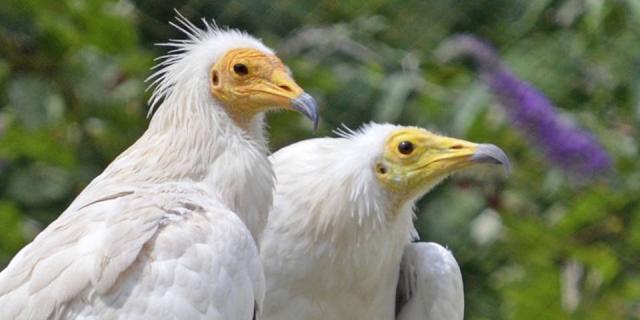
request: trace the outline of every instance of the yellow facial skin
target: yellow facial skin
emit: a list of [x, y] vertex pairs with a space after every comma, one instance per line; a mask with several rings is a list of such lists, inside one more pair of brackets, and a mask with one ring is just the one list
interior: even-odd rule
[[[400, 204], [419, 196], [438, 183], [445, 177], [455, 171], [472, 166], [481, 162], [489, 162], [500, 163], [508, 167], [508, 160], [502, 151], [493, 145], [481, 145], [461, 140], [437, 135], [420, 128], [404, 128], [394, 132], [386, 139], [384, 152], [382, 157], [375, 165], [376, 176], [383, 186], [393, 194], [396, 202]], [[476, 153], [480, 146], [484, 149], [488, 147], [492, 148], [492, 152], [501, 153], [502, 156], [491, 156], [493, 161], [485, 161], [487, 157], [478, 157]]]
[[228, 52], [211, 67], [209, 80], [211, 94], [223, 103], [231, 117], [242, 127], [247, 127], [249, 122], [257, 113], [277, 108], [282, 108], [300, 111], [317, 123], [317, 107], [314, 100], [294, 81], [285, 65], [274, 55], [269, 55], [254, 49], [233, 49]]

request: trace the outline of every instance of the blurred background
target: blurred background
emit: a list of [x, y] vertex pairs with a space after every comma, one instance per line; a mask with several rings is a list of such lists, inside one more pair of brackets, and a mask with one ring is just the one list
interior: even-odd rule
[[[273, 150], [298, 140], [331, 133], [342, 123], [354, 129], [371, 120], [418, 126], [473, 141], [495, 143], [510, 155], [514, 167], [511, 177], [495, 174], [454, 176], [419, 202], [417, 223], [422, 239], [447, 245], [456, 255], [464, 274], [467, 319], [640, 319], [640, 167], [638, 144], [640, 117], [640, 0], [499, 0], [251, 1], [164, 1], [0, 0], [0, 268], [4, 267], [15, 253], [60, 214], [85, 185], [145, 130], [148, 92], [144, 82], [156, 57], [166, 52], [153, 44], [182, 36], [168, 24], [177, 9], [189, 19], [215, 18], [219, 24], [243, 29], [263, 39], [291, 67], [298, 82], [321, 102], [321, 130], [313, 134], [309, 122], [293, 112], [269, 115]], [[479, 38], [450, 38], [458, 33], [473, 34]]]

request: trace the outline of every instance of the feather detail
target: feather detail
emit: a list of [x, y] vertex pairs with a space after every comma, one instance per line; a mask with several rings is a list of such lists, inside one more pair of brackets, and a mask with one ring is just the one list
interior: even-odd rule
[[149, 102], [153, 113], [149, 127], [142, 137], [113, 161], [102, 174], [95, 178], [64, 212], [17, 255], [0, 275], [0, 319], [127, 318], [252, 319], [255, 303], [260, 306], [264, 297], [264, 278], [255, 240], [260, 238], [271, 206], [274, 175], [268, 158], [262, 116], [255, 117], [251, 133], [237, 127], [208, 89], [208, 72], [218, 57], [234, 47], [250, 48], [273, 53], [258, 40], [236, 30], [222, 30], [212, 22], [199, 29], [179, 14], [174, 26], [185, 33], [187, 39], [167, 42], [172, 51], [160, 59], [149, 80], [154, 91]]
[[[440, 268], [442, 264], [434, 259], [433, 264], [422, 257], [411, 260], [415, 255], [406, 255], [409, 262], [401, 263], [405, 247], [413, 248], [409, 241], [418, 238], [414, 224], [414, 198], [400, 204], [393, 200], [393, 191], [385, 188], [375, 174], [376, 164], [383, 155], [388, 138], [404, 127], [371, 123], [358, 130], [343, 127], [336, 130], [337, 138], [321, 138], [302, 141], [286, 147], [273, 154], [271, 158], [277, 178], [274, 203], [262, 242], [261, 253], [266, 274], [268, 294], [265, 301], [264, 314], [266, 320], [323, 319], [394, 319], [396, 315], [395, 305], [398, 280], [402, 276], [402, 290], [398, 296], [404, 306], [425, 304], [424, 297], [444, 299], [430, 305], [434, 311], [426, 319], [460, 319], [461, 313], [446, 313], [450, 311], [460, 312], [460, 300], [452, 300], [451, 306], [446, 299], [462, 294], [461, 279], [459, 289], [452, 280], [424, 290], [423, 279], [437, 278], [439, 271], [445, 273], [454, 269]], [[447, 267], [457, 265], [448, 251], [450, 259], [441, 259]], [[404, 319], [425, 319], [408, 317], [417, 313], [402, 309]], [[443, 296], [439, 296], [439, 290], [443, 290]]]
[[[148, 90], [152, 89], [153, 93], [149, 101], [149, 117], [159, 108], [163, 105], [165, 100], [181, 100], [180, 93], [190, 89], [208, 90], [208, 71], [215, 61], [224, 53], [235, 48], [253, 48], [272, 55], [273, 51], [247, 33], [233, 29], [219, 27], [214, 20], [201, 19], [203, 26], [202, 30], [176, 11], [176, 22], [170, 22], [170, 25], [177, 29], [185, 35], [188, 39], [179, 39], [157, 44], [158, 46], [171, 48], [168, 54], [157, 58], [157, 64], [151, 69], [156, 71], [145, 80], [150, 83]], [[196, 82], [200, 85], [189, 85]], [[195, 78], [194, 82], [189, 80]], [[202, 77], [197, 77], [199, 73]]]

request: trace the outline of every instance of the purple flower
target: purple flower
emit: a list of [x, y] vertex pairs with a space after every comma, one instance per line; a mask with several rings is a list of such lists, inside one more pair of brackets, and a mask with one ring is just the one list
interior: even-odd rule
[[494, 49], [490, 45], [479, 39], [468, 35], [461, 35], [454, 37], [445, 44], [446, 52], [450, 57], [466, 56], [470, 58], [478, 68], [482, 79], [506, 111], [511, 122], [530, 142], [538, 147], [550, 162], [574, 175], [584, 178], [591, 177], [605, 173], [610, 169], [612, 162], [611, 158], [601, 145], [590, 133], [577, 127], [568, 119], [559, 114], [553, 104], [538, 90], [530, 84], [520, 79], [509, 70], [500, 60]]

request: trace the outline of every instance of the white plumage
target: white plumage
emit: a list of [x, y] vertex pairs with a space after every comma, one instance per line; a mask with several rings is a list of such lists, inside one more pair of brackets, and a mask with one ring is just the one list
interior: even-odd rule
[[[258, 104], [242, 106], [242, 118], [232, 116], [237, 104], [220, 102], [212, 88], [228, 90], [216, 77], [215, 86], [211, 84], [211, 72], [231, 72], [226, 69], [216, 69], [216, 62], [235, 49], [249, 49], [271, 62], [278, 61], [271, 50], [249, 35], [234, 30], [222, 30], [206, 22], [203, 31], [179, 16], [179, 25], [174, 25], [187, 34], [188, 40], [177, 40], [164, 44], [175, 49], [158, 64], [159, 69], [153, 77], [155, 88], [151, 103], [156, 112], [143, 136], [109, 165], [102, 174], [95, 178], [61, 215], [15, 256], [0, 276], [0, 319], [251, 319], [262, 303], [265, 289], [264, 276], [255, 241], [262, 233], [271, 204], [274, 181], [263, 132], [262, 112], [268, 108]], [[234, 91], [226, 91], [225, 102], [233, 98]], [[279, 80], [288, 81], [287, 76], [278, 74]], [[233, 85], [239, 85], [242, 79], [238, 76]], [[272, 103], [267, 96], [260, 103]]]
[[438, 136], [419, 128], [372, 124], [357, 132], [342, 133], [341, 138], [324, 138], [302, 141], [279, 150], [271, 156], [277, 180], [274, 204], [261, 245], [261, 253], [267, 281], [264, 315], [268, 320], [318, 319], [351, 320], [368, 319], [407, 319], [454, 320], [463, 318], [464, 306], [461, 274], [456, 261], [448, 250], [434, 243], [409, 244], [417, 236], [412, 219], [414, 202], [453, 171], [476, 162], [499, 161], [505, 163], [506, 157], [493, 146], [472, 144], [465, 141]]
[[449, 319], [463, 319], [464, 313], [464, 301], [463, 284], [460, 269], [451, 252], [437, 243], [429, 242], [408, 243], [405, 247], [401, 264], [397, 292], [396, 302], [397, 320]]

